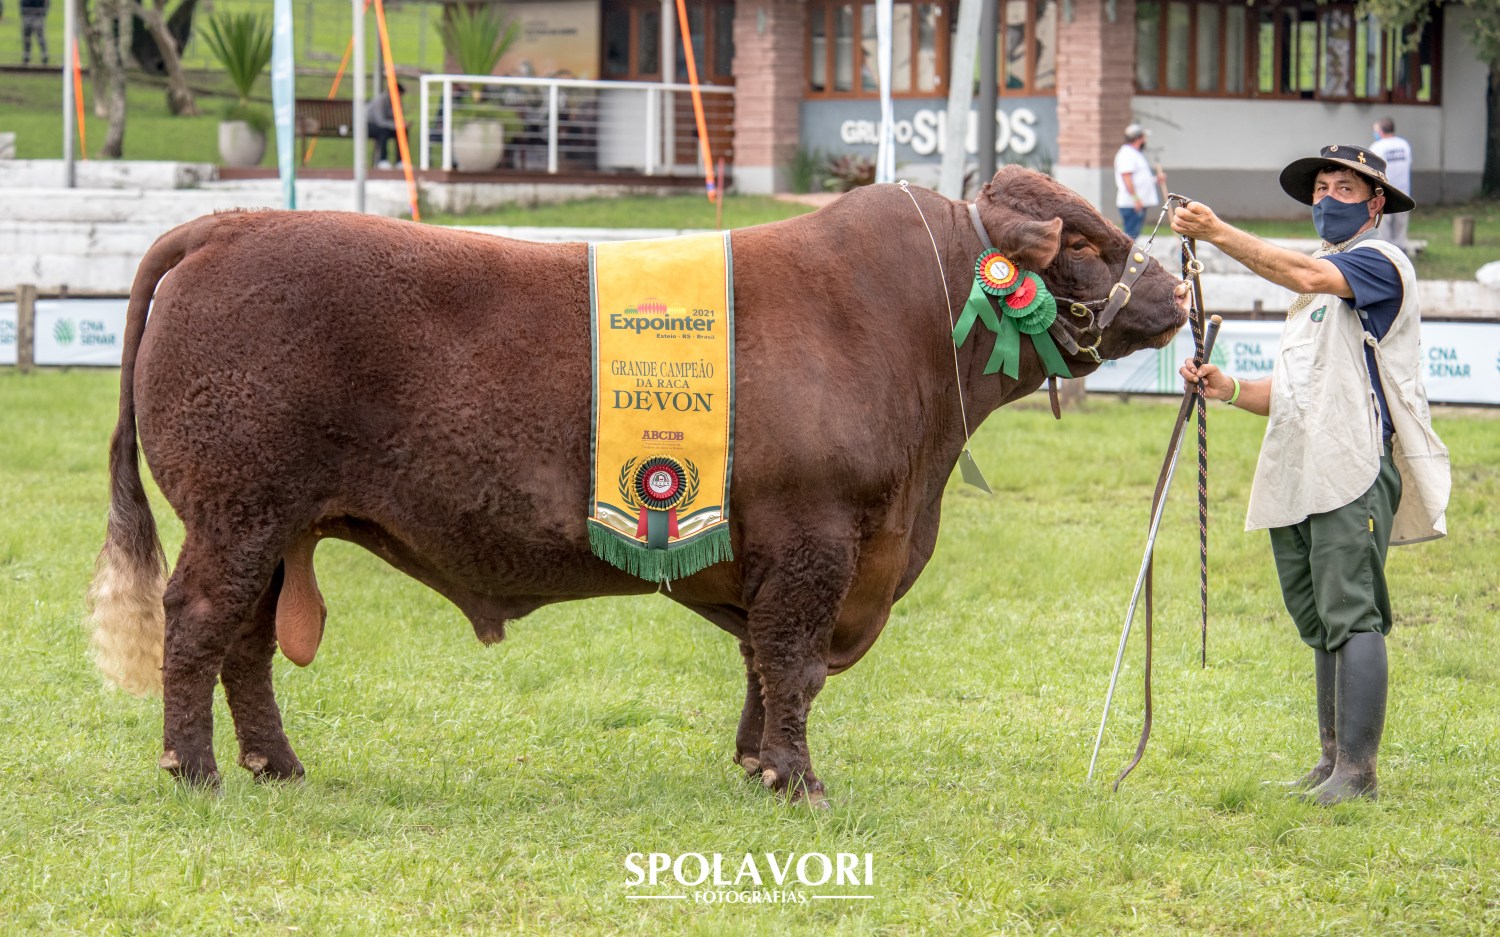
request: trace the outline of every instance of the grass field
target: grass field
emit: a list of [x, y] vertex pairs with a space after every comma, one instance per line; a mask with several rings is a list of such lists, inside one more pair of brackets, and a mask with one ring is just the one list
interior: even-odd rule
[[[334, 71], [352, 34], [351, 4], [346, 0], [293, 0], [295, 54], [299, 68]], [[441, 71], [443, 48], [435, 27], [441, 8], [435, 3], [412, 0], [386, 0], [385, 4], [394, 59], [399, 66]], [[0, 65], [21, 64], [22, 48], [18, 0], [6, 0], [4, 18], [0, 20]], [[63, 12], [61, 0], [53, 0], [47, 23], [47, 40], [53, 66], [61, 65]], [[267, 0], [212, 0], [212, 12], [253, 12], [263, 14], [269, 23], [272, 4]], [[218, 69], [218, 64], [196, 35], [189, 41], [182, 60], [189, 69]], [[366, 20], [367, 60], [374, 63], [380, 49], [373, 12]], [[211, 5], [203, 4], [194, 22], [203, 22]], [[33, 47], [32, 64], [39, 63], [39, 52]], [[87, 49], [81, 50], [85, 66], [89, 62]], [[168, 10], [175, 10], [180, 0], [174, 0]]]
[[[1117, 795], [1083, 777], [1123, 612], [1142, 548], [1149, 495], [1175, 405], [1158, 400], [1097, 400], [1055, 425], [1044, 409], [1024, 404], [995, 414], [976, 438], [976, 454], [999, 496], [951, 486], [937, 555], [868, 658], [827, 685], [814, 710], [810, 743], [834, 806], [824, 815], [782, 806], [729, 763], [743, 677], [731, 639], [660, 598], [590, 601], [546, 608], [515, 624], [503, 645], [482, 649], [454, 608], [357, 549], [330, 541], [318, 554], [330, 625], [319, 659], [305, 671], [277, 662], [278, 691], [289, 734], [309, 772], [302, 787], [257, 786], [234, 765], [234, 737], [221, 699], [215, 739], [227, 780], [221, 797], [177, 790], [158, 769], [162, 705], [104, 690], [86, 658], [81, 603], [106, 516], [105, 445], [115, 417], [116, 372], [0, 373], [0, 618], [7, 632], [0, 693], [0, 931], [95, 934], [674, 933], [941, 934], [1486, 934], [1500, 929], [1499, 645], [1493, 640], [1495, 544], [1500, 533], [1500, 423], [1493, 412], [1441, 412], [1436, 425], [1453, 450], [1455, 491], [1448, 540], [1393, 551], [1392, 707], [1382, 762], [1382, 802], [1316, 810], [1259, 784], [1300, 775], [1316, 754], [1310, 657], [1280, 610], [1265, 537], [1238, 529], [1263, 421], [1235, 410], [1213, 409], [1214, 604], [1207, 671], [1197, 669], [1196, 548], [1188, 478], [1175, 490], [1160, 548], [1156, 735], [1144, 764]], [[873, 899], [756, 907], [627, 900], [625, 857], [632, 852], [764, 853], [871, 853]], [[1139, 724], [1140, 642], [1135, 642], [1100, 764], [1107, 777], [1127, 759]], [[170, 554], [181, 531], [157, 499]]]

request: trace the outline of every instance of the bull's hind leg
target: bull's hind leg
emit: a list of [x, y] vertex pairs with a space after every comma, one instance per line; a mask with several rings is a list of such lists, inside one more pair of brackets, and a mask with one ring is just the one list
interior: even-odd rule
[[754, 653], [748, 641], [740, 641], [740, 647], [746, 669], [747, 684], [746, 695], [736, 735], [736, 749], [734, 760], [743, 767], [749, 777], [759, 776], [761, 772], [760, 752], [764, 730], [765, 712], [762, 686], [755, 665]]
[[166, 623], [163, 669], [164, 747], [160, 765], [185, 782], [217, 787], [219, 776], [212, 748], [213, 692], [232, 642], [250, 618], [272, 575], [279, 551], [261, 550], [244, 540], [228, 546], [207, 542], [190, 530], [164, 595]]
[[805, 798], [811, 805], [825, 805], [824, 787], [813, 771], [806, 736], [807, 723], [813, 700], [823, 686], [828, 672], [827, 656], [838, 610], [850, 586], [855, 555], [854, 545], [840, 541], [807, 539], [796, 543], [781, 543], [749, 610], [749, 631], [756, 672], [761, 683], [764, 711], [759, 757], [762, 783], [794, 800]]
[[240, 749], [239, 764], [261, 781], [297, 780], [304, 775], [304, 768], [293, 751], [285, 734], [273, 690], [272, 665], [277, 644], [275, 625], [277, 603], [284, 580], [284, 566], [278, 566], [269, 586], [259, 599], [244, 629], [230, 647], [224, 661], [221, 677]]

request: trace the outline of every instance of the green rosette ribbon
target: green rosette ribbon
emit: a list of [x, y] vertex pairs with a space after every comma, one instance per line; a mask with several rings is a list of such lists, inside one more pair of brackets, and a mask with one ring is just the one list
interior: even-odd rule
[[[1057, 317], [1056, 301], [1038, 275], [1028, 271], [1021, 274], [999, 292], [982, 274], [986, 260], [994, 262], [987, 251], [976, 264], [976, 276], [968, 299], [952, 334], [955, 345], [963, 345], [977, 321], [981, 321], [996, 334], [996, 344], [984, 369], [985, 375], [1000, 372], [1015, 380], [1019, 374], [1022, 334], [1029, 335], [1048, 376], [1073, 377], [1047, 330]], [[1003, 314], [996, 315], [996, 305]]]

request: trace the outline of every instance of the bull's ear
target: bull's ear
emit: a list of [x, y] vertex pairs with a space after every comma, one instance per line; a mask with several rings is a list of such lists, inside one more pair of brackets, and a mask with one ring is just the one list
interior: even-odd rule
[[1053, 263], [1061, 249], [1062, 219], [1056, 218], [1046, 221], [1039, 221], [1012, 216], [998, 233], [997, 242], [1006, 246], [1001, 249], [1025, 270], [1043, 270]]

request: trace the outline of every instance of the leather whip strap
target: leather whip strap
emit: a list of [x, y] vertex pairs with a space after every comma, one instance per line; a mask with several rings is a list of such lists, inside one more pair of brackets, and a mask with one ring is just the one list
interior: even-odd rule
[[[1202, 638], [1201, 665], [1206, 667], [1206, 643], [1208, 596], [1207, 567], [1207, 465], [1206, 398], [1195, 388], [1184, 392], [1168, 449], [1153, 495], [1151, 518], [1155, 523], [1167, 492], [1173, 468], [1181, 447], [1183, 430], [1196, 409], [1198, 442], [1198, 512], [1200, 551], [1200, 597]], [[1153, 723], [1152, 675], [1153, 653], [1153, 590], [1154, 554], [1148, 546], [1144, 591], [1145, 664], [1143, 673], [1144, 705], [1143, 726], [1137, 749], [1130, 763], [1120, 772], [1112, 787], [1114, 791], [1141, 761], [1148, 743]], [[1199, 364], [1209, 360], [1217, 331], [1216, 327], [1205, 327], [1202, 305], [1201, 264], [1195, 256], [1195, 240], [1183, 237], [1181, 246], [1183, 277], [1191, 281], [1192, 295], [1189, 320], [1194, 342], [1194, 361]]]

